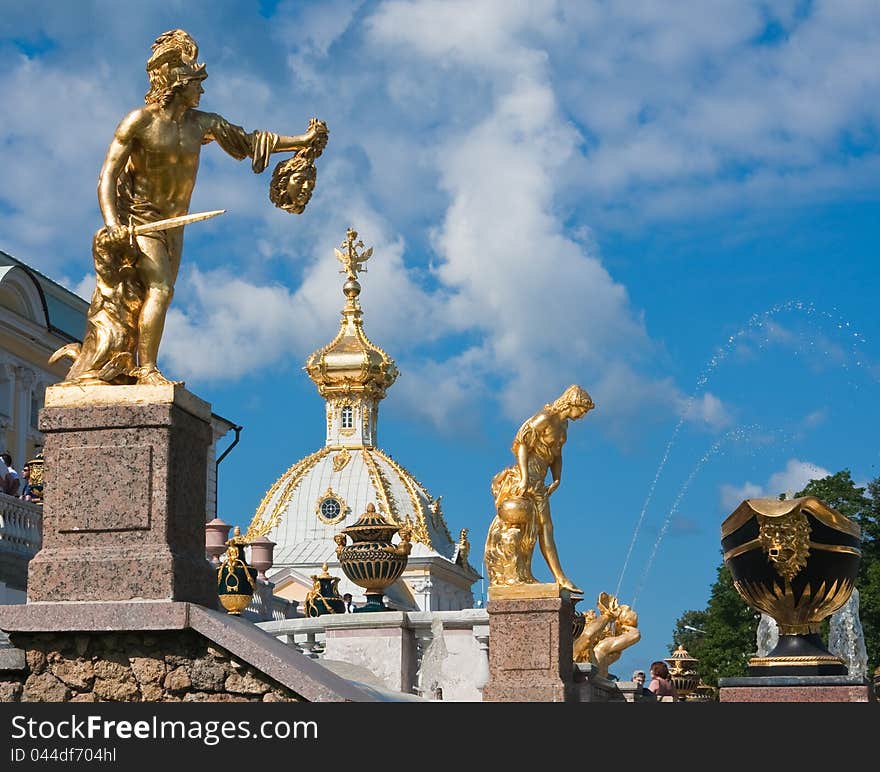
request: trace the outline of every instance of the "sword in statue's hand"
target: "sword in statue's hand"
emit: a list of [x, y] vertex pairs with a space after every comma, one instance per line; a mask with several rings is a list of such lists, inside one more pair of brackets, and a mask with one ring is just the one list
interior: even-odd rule
[[130, 244], [134, 245], [134, 240], [135, 236], [165, 230], [182, 226], [211, 218], [226, 212], [224, 209], [183, 215], [147, 223], [136, 225], [131, 223], [126, 227], [128, 231]]

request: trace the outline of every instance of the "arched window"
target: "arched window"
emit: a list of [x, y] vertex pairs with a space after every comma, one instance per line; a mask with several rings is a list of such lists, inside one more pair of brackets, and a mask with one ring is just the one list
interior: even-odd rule
[[353, 406], [347, 405], [342, 408], [341, 415], [341, 427], [344, 429], [352, 429], [354, 424], [353, 413]]

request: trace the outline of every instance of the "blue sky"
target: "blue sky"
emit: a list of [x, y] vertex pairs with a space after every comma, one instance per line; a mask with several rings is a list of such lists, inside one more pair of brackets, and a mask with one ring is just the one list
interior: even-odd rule
[[[195, 36], [209, 73], [201, 106], [246, 127], [301, 134], [312, 115], [327, 121], [331, 140], [318, 161], [317, 191], [303, 215], [286, 214], [268, 202], [269, 173], [258, 176], [211, 144], [204, 149], [192, 211], [227, 208], [227, 215], [190, 228], [159, 364], [243, 429], [240, 443], [220, 466], [220, 517], [245, 526], [266, 490], [292, 463], [324, 443], [324, 404], [301, 368], [307, 355], [334, 336], [343, 299], [334, 249], [351, 225], [374, 251], [361, 295], [367, 334], [394, 357], [402, 373], [380, 410], [379, 443], [442, 500], [451, 532], [469, 527], [476, 565], [493, 514], [489, 483], [511, 461], [510, 442], [521, 421], [573, 382], [590, 391], [597, 409], [570, 427], [561, 486], [551, 502], [563, 568], [586, 592], [584, 611], [601, 591], [616, 592], [637, 610], [643, 637], [611, 670], [623, 678], [665, 656], [676, 617], [705, 605], [720, 559], [720, 524], [743, 498], [795, 490], [811, 478], [848, 467], [860, 483], [878, 475], [877, 414], [880, 325], [876, 314], [880, 101], [880, 6], [872, 2], [648, 2], [203, 2], [77, 3], [1, 1], [0, 12], [0, 248], [86, 296], [92, 291], [89, 240], [100, 223], [94, 185], [116, 122], [143, 100], [150, 43], [163, 31], [180, 26]], [[540, 580], [550, 575], [536, 555]]]

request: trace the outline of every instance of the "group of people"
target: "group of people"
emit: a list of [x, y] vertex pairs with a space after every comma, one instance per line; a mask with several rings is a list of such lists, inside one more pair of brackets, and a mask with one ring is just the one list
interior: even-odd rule
[[667, 664], [663, 661], [655, 661], [650, 666], [651, 680], [649, 685], [645, 688], [646, 674], [641, 670], [634, 671], [632, 679], [641, 690], [641, 694], [645, 696], [651, 695], [658, 699], [664, 697], [671, 697], [673, 701], [679, 701], [679, 696], [670, 674]]
[[33, 501], [37, 499], [31, 486], [30, 479], [30, 465], [26, 463], [20, 473], [14, 468], [11, 454], [7, 452], [0, 454], [0, 490], [8, 495], [28, 501]]

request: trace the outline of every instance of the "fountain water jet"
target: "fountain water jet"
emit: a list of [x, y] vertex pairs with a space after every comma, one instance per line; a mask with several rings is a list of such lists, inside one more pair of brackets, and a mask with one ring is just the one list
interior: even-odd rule
[[[838, 313], [836, 308], [831, 309], [837, 316], [828, 311], [817, 309], [813, 303], [796, 300], [790, 300], [775, 305], [763, 312], [753, 314], [745, 326], [729, 337], [723, 346], [719, 348], [706, 364], [698, 377], [695, 390], [686, 401], [684, 408], [668, 442], [635, 525], [632, 537], [624, 560], [615, 591], [618, 596], [625, 575], [646, 514], [652, 500], [658, 482], [667, 463], [672, 449], [683, 425], [692, 409], [697, 397], [717, 368], [738, 345], [760, 329], [768, 329], [773, 319], [780, 314], [791, 312], [804, 312], [810, 320], [817, 316], [834, 323], [840, 332], [847, 332], [852, 329], [852, 353], [856, 367], [862, 368], [866, 357], [856, 349], [860, 345], [868, 343], [861, 333], [854, 329], [852, 324]], [[769, 335], [767, 341], [760, 341], [759, 348], [770, 342]], [[842, 366], [848, 370], [848, 366], [845, 361]]]

